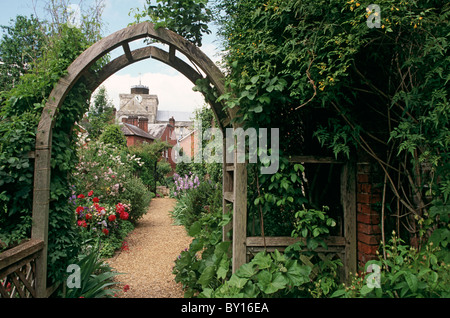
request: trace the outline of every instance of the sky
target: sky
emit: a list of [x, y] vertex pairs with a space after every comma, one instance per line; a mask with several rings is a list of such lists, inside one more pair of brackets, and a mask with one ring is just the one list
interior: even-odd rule
[[[106, 89], [108, 97], [117, 109], [119, 109], [119, 93], [129, 93], [131, 86], [141, 84], [149, 87], [150, 93], [158, 95], [160, 110], [192, 111], [197, 108], [201, 108], [205, 104], [203, 95], [192, 90], [193, 85], [187, 78], [171, 67], [152, 59], [148, 59], [129, 66], [114, 74], [102, 84]], [[129, 15], [131, 8], [144, 8], [145, 0], [104, 0], [105, 4], [102, 19], [105, 24], [103, 36], [106, 36], [126, 27], [130, 23], [134, 22], [133, 15]], [[36, 13], [40, 18], [45, 16], [43, 8], [46, 0], [0, 0], [0, 25], [10, 25], [10, 20], [19, 15], [29, 16]], [[219, 59], [219, 51], [215, 34], [205, 36], [201, 50], [215, 62]], [[124, 52], [118, 49], [111, 53], [112, 58], [116, 57]], [[130, 45], [132, 49], [143, 46], [140, 41]], [[84, 0], [85, 5], [89, 5], [94, 0]], [[80, 0], [73, 0], [73, 4], [78, 4]], [[177, 56], [182, 58], [181, 53], [177, 52]]]

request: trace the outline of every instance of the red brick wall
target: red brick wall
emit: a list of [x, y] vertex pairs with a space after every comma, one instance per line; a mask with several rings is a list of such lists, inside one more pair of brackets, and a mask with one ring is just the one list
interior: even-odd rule
[[375, 254], [379, 248], [381, 239], [380, 216], [381, 188], [379, 180], [382, 175], [374, 162], [365, 158], [361, 158], [357, 164], [357, 233], [358, 265], [363, 266], [368, 261], [379, 257]]

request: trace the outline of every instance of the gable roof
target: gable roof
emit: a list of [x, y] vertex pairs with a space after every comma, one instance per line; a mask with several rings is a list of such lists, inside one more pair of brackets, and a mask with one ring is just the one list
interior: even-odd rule
[[156, 139], [155, 137], [136, 126], [132, 125], [128, 123], [122, 123], [120, 127], [125, 136], [137, 136], [153, 140]]

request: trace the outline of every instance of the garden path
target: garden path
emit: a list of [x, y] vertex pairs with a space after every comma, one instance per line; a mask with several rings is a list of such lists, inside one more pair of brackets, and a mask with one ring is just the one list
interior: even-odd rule
[[174, 225], [169, 212], [174, 206], [177, 200], [169, 198], [153, 198], [148, 211], [138, 223], [136, 227], [126, 239], [129, 249], [123, 249], [112, 258], [107, 261], [116, 271], [123, 274], [117, 276], [116, 280], [120, 282], [119, 286], [121, 290], [117, 297], [132, 298], [183, 298], [182, 286], [174, 281], [175, 276], [171, 273], [175, 260], [182, 250], [189, 247], [192, 240], [187, 234], [184, 227]]

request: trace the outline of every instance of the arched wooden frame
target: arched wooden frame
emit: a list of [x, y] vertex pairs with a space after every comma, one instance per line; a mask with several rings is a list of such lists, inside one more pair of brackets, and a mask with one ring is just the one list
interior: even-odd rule
[[[50, 189], [52, 131], [60, 108], [71, 89], [80, 78], [84, 77], [90, 89], [94, 89], [111, 75], [130, 64], [151, 57], [159, 60], [175, 68], [194, 83], [203, 76], [180, 59], [175, 56], [176, 50], [180, 51], [197, 67], [202, 70], [210, 82], [220, 94], [224, 93], [224, 76], [214, 63], [198, 48], [190, 42], [173, 32], [163, 28], [155, 29], [152, 23], [144, 22], [118, 31], [94, 44], [77, 58], [68, 68], [67, 75], [61, 78], [51, 93], [42, 113], [36, 135], [35, 160], [33, 199], [33, 216], [32, 239], [44, 241], [44, 248], [36, 263], [36, 293], [38, 297], [46, 297], [48, 228]], [[235, 163], [232, 167], [224, 162], [224, 187], [233, 194], [224, 196], [223, 206], [228, 210], [229, 202], [233, 204], [234, 215], [240, 215], [233, 220], [233, 268], [237, 268], [241, 264], [245, 262], [246, 195], [247, 176], [245, 164]], [[92, 65], [102, 57], [122, 45], [124, 51], [123, 55], [104, 66], [98, 74], [92, 74], [89, 70]], [[228, 126], [237, 112], [237, 108], [225, 112], [220, 104], [210, 101], [211, 106], [221, 128]], [[141, 38], [152, 38], [162, 43], [169, 45], [169, 53], [152, 46], [130, 51], [129, 43]], [[241, 233], [236, 233], [237, 228]], [[224, 157], [226, 152], [224, 146]]]

